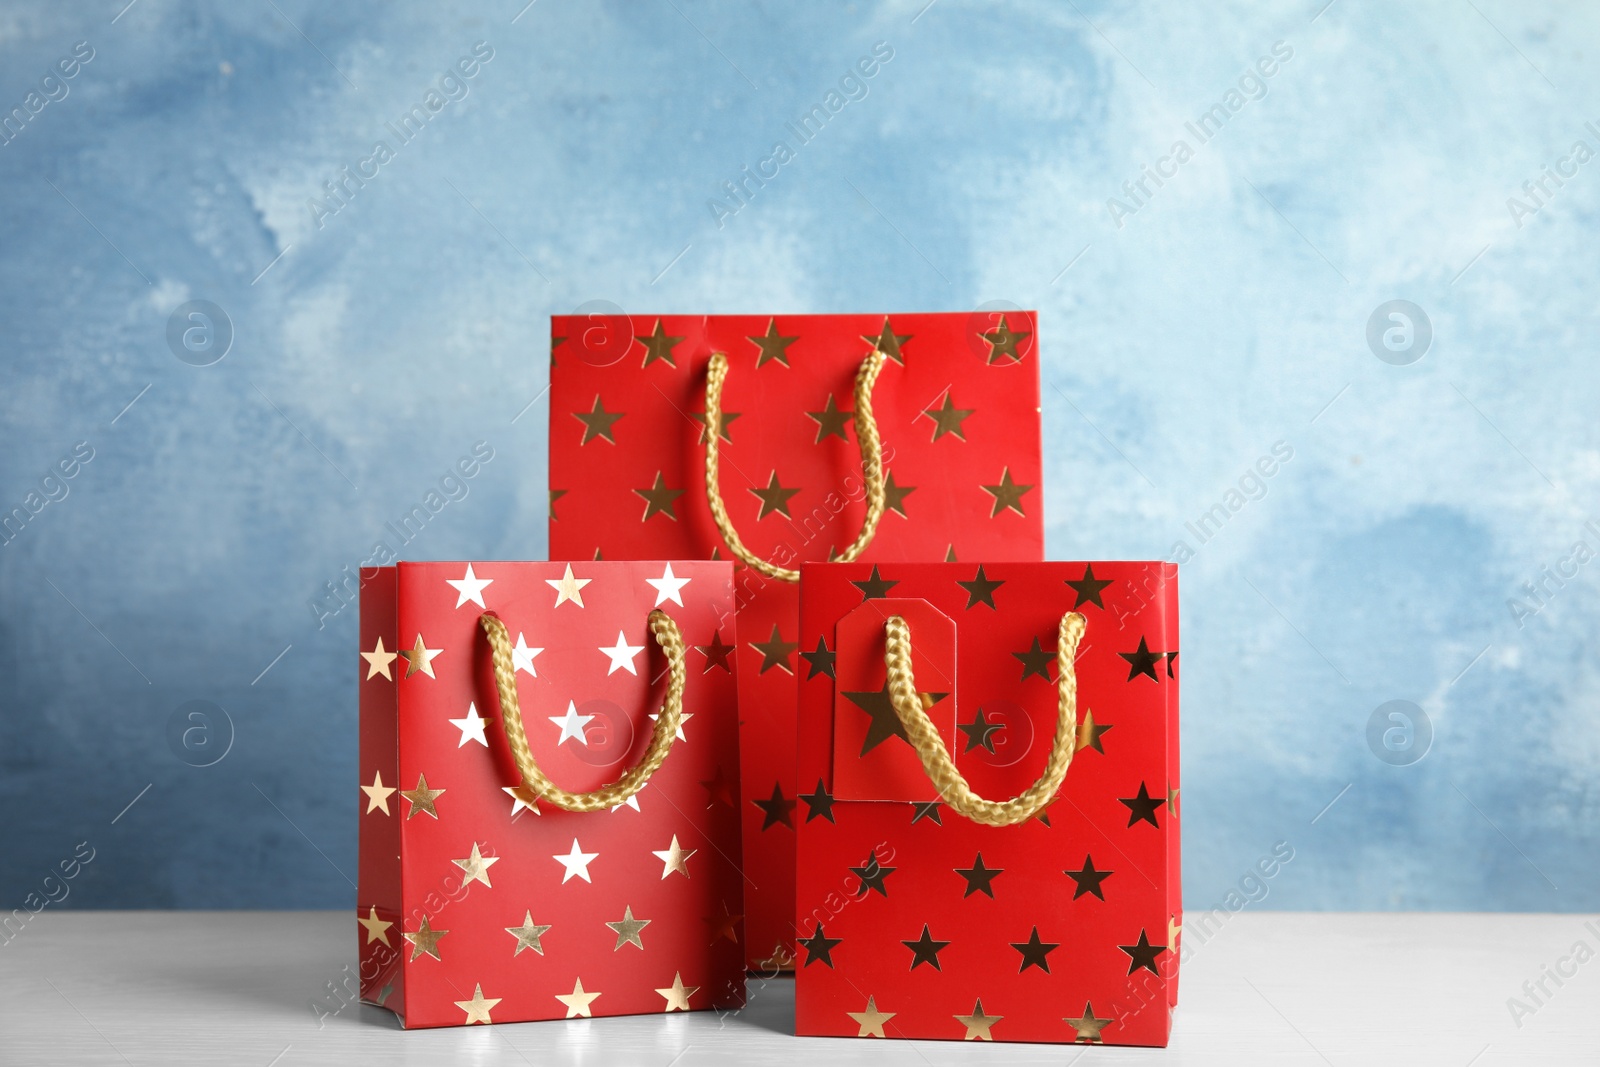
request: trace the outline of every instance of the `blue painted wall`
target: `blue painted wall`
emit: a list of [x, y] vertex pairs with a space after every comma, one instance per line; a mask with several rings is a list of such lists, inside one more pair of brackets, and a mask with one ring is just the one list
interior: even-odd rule
[[[1183, 558], [1187, 899], [1203, 908], [1240, 884], [1266, 908], [1600, 909], [1600, 598], [1596, 598], [1600, 465], [1594, 344], [1600, 131], [1591, 126], [1600, 18], [1575, 9], [1533, 16], [1517, 5], [1230, 4], [1193, 9], [1044, 4], [635, 4], [347, 2], [65, 4], [17, 0], [0, 13], [0, 109], [20, 108], [0, 149], [0, 330], [5, 340], [0, 506], [38, 509], [0, 548], [0, 901], [13, 908], [88, 842], [63, 907], [343, 907], [354, 903], [355, 614], [323, 598], [331, 582], [480, 440], [495, 456], [406, 551], [415, 558], [532, 558], [545, 552], [546, 317], [601, 299], [637, 312], [961, 309], [1001, 301], [1042, 311], [1049, 549], [1058, 558]], [[201, 299], [222, 308], [233, 339], [219, 363], [203, 332], [169, 345], [174, 310]], [[796, 153], [744, 206], [722, 189], [781, 140]], [[848, 102], [808, 144], [785, 127], [837, 88]], [[379, 140], [393, 153], [338, 203], [323, 187], [371, 157]], [[443, 104], [409, 143], [389, 129], [433, 90]], [[1296, 858], [1264, 885], [1246, 876], [1282, 840]], [[893, 55], [870, 80], [840, 82], [880, 41]], [[1275, 448], [1293, 451], [1269, 479], [1250, 473]], [[1391, 299], [1414, 303], [1408, 319], [1369, 318]], [[1394, 699], [1416, 706], [1401, 719], [1369, 720]], [[479, 47], [471, 78], [442, 77]], [[226, 709], [191, 721], [190, 700]]]

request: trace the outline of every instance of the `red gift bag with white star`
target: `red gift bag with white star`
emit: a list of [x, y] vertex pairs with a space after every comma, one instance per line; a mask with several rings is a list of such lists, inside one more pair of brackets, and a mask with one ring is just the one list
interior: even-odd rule
[[735, 642], [731, 568], [726, 562], [403, 563], [363, 572], [360, 608], [360, 842], [358, 904], [361, 998], [394, 1011], [408, 1028], [739, 1007], [744, 999], [735, 663], [727, 657], [708, 670], [707, 652]]
[[1181, 926], [1178, 747], [1178, 618], [1176, 566], [1157, 562], [823, 565], [803, 567], [800, 635], [808, 649], [800, 682], [796, 1030], [803, 1035], [1165, 1046], [1175, 999]]
[[752, 968], [786, 968], [792, 963], [796, 783], [793, 750], [796, 671], [803, 671], [795, 571], [804, 560], [855, 559], [871, 562], [959, 559], [1040, 560], [1043, 550], [1037, 323], [1031, 311], [892, 315], [557, 316], [553, 319], [550, 435], [551, 553], [554, 558], [715, 558], [733, 561], [742, 642], [730, 654], [739, 661], [748, 960]]

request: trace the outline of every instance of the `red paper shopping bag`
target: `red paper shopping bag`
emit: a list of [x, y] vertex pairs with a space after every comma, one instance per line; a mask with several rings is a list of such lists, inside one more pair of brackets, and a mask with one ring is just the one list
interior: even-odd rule
[[407, 1028], [736, 1007], [744, 998], [734, 665], [707, 651], [734, 640], [730, 564], [713, 562], [403, 563], [363, 573], [361, 600], [360, 742], [361, 812], [358, 908], [362, 1000], [396, 1011]]
[[750, 964], [784, 967], [792, 960], [796, 784], [793, 745], [796, 672], [806, 673], [818, 650], [798, 637], [797, 569], [802, 561], [858, 558], [869, 563], [976, 558], [1038, 560], [1042, 552], [1037, 326], [1032, 312], [952, 314], [768, 316], [575, 316], [554, 318], [550, 450], [551, 554], [569, 558], [719, 558], [733, 561], [741, 643], [725, 652], [740, 662], [742, 799]]
[[1177, 576], [1170, 563], [806, 565], [801, 590], [801, 639], [822, 652], [799, 682], [799, 844], [795, 1028], [802, 1035], [1166, 1045], [1175, 1002], [1180, 932]]

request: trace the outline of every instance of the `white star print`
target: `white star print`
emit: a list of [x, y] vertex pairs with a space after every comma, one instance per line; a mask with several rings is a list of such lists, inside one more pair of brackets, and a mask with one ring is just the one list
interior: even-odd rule
[[626, 643], [624, 633], [619, 630], [616, 646], [612, 648], [600, 647], [599, 651], [610, 657], [611, 661], [608, 671], [608, 676], [619, 669], [623, 669], [637, 676], [637, 671], [632, 661], [643, 650], [644, 646], [631, 646]]
[[578, 842], [574, 839], [570, 852], [565, 855], [556, 854], [552, 858], [563, 864], [565, 869], [562, 881], [564, 883], [574, 877], [581, 877], [584, 881], [592, 883], [588, 870], [588, 864], [597, 857], [598, 853], [591, 854], [582, 852]]
[[641, 786], [640, 791], [629, 797], [625, 800], [610, 809], [613, 814], [625, 807], [629, 807], [636, 811], [640, 811], [639, 796], [645, 786]]
[[469, 702], [469, 709], [465, 717], [457, 719], [452, 719], [448, 721], [462, 732], [457, 748], [463, 747], [470, 739], [487, 747], [487, 742], [485, 734], [485, 725], [488, 721], [477, 713], [474, 703]]
[[460, 580], [446, 580], [448, 584], [458, 591], [458, 600], [455, 606], [458, 608], [470, 601], [475, 603], [480, 607], [487, 608], [482, 595], [483, 588], [493, 583], [493, 579], [479, 579], [475, 576], [472, 565], [468, 563], [464, 578]]
[[665, 567], [662, 577], [658, 579], [648, 578], [644, 580], [657, 590], [656, 607], [669, 600], [683, 606], [684, 602], [681, 598], [680, 590], [693, 579], [675, 577], [670, 562]]
[[575, 739], [587, 746], [587, 741], [584, 728], [595, 716], [590, 715], [581, 715], [576, 711], [575, 702], [569, 700], [569, 706], [564, 716], [550, 716], [548, 720], [560, 728], [560, 735], [557, 744], [562, 744], [569, 739]]
[[526, 671], [530, 676], [537, 677], [536, 669], [533, 662], [534, 658], [545, 650], [541, 647], [530, 648], [525, 642], [524, 635], [519, 632], [512, 652], [514, 671]]
[[[694, 713], [681, 713], [679, 723], [675, 735], [677, 740], [682, 741], [686, 741], [683, 727], [694, 717]], [[649, 716], [653, 723], [660, 718], [659, 714], [653, 714]]]
[[516, 787], [501, 787], [504, 792], [513, 799], [513, 807], [510, 814], [514, 818], [521, 810], [530, 810], [536, 815], [542, 814], [536, 805], [523, 800], [518, 794]]

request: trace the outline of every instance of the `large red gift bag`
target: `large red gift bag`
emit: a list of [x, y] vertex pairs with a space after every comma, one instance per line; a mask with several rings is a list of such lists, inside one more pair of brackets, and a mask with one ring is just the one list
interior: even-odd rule
[[358, 910], [362, 999], [396, 1012], [407, 1028], [736, 1007], [744, 1001], [735, 667], [714, 650], [734, 641], [730, 564], [713, 562], [404, 563], [363, 573], [360, 612], [360, 840]]
[[959, 314], [768, 316], [574, 316], [553, 318], [550, 445], [551, 553], [556, 558], [717, 558], [735, 561], [740, 665], [742, 796], [749, 964], [784, 968], [792, 962], [797, 781], [794, 776], [795, 682], [817, 651], [799, 638], [797, 581], [800, 562], [837, 559], [884, 563], [915, 560], [1043, 558], [1037, 325], [1031, 312]]
[[800, 682], [798, 753], [804, 812], [799, 816], [797, 1030], [801, 1035], [1166, 1045], [1175, 1003], [1180, 930], [1177, 575], [1171, 563], [805, 565], [800, 637], [819, 652]]

